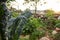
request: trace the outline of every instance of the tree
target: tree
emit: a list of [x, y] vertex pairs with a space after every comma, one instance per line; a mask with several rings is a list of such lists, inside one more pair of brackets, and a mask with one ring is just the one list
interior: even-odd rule
[[8, 0], [0, 0], [0, 14], [1, 12], [0, 17], [0, 33], [1, 37], [0, 35], [1, 39], [0, 40], [18, 40], [19, 37], [22, 31], [22, 29], [24, 25], [25, 23], [26, 25], [26, 22], [28, 19], [32, 14], [30, 11], [26, 11], [21, 14], [21, 15], [16, 18], [12, 19], [14, 18], [11, 18], [11, 14], [6, 6], [5, 2]]
[[40, 1], [38, 0], [33, 0], [31, 1], [35, 1], [35, 15], [37, 11], [37, 3]]
[[[30, 6], [35, 6], [35, 15], [37, 12], [37, 5], [40, 0], [25, 0], [28, 4], [30, 1], [35, 2], [33, 5]], [[44, 1], [43, 4], [39, 4], [42, 6], [44, 4], [45, 4], [47, 3], [43, 0]]]
[[[9, 29], [8, 29], [9, 31], [8, 34], [10, 35], [8, 37], [9, 37], [9, 40], [18, 40], [19, 37], [22, 31], [23, 26], [26, 24], [29, 17], [32, 15], [30, 11], [26, 11], [21, 14], [21, 15], [14, 19], [10, 19], [10, 21], [8, 23], [9, 26], [8, 26]], [[13, 21], [12, 20], [13, 20]], [[12, 22], [11, 21], [12, 21]], [[12, 38], [13, 37], [13, 38]]]
[[6, 40], [5, 35], [5, 30], [7, 22], [8, 18], [7, 20], [9, 13], [5, 4], [5, 2], [8, 0], [0, 0], [0, 28], [1, 40]]
[[24, 0], [28, 3], [31, 1], [35, 2], [34, 7], [35, 5], [35, 13], [36, 15], [37, 7], [37, 3], [40, 1], [38, 0]]

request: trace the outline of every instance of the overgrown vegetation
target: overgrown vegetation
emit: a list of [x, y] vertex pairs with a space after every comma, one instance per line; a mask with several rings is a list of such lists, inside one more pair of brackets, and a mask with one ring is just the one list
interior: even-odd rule
[[[54, 37], [52, 35], [53, 29], [54, 31], [56, 27], [60, 27], [60, 20], [56, 19], [53, 14], [54, 13], [53, 11], [49, 11], [50, 13], [47, 12], [48, 15], [44, 15], [45, 19], [44, 18], [40, 19], [42, 18], [36, 18], [32, 16], [32, 17], [28, 19], [30, 20], [26, 22], [28, 23], [24, 26], [22, 34], [25, 35], [31, 35], [29, 37], [30, 39], [28, 40], [37, 40], [42, 37], [45, 36], [45, 33], [48, 32], [50, 37]], [[52, 14], [50, 14], [51, 12]], [[42, 29], [42, 30], [41, 31], [41, 29]], [[48, 34], [47, 33], [47, 35], [48, 35]]]
[[[46, 36], [46, 33], [49, 33], [47, 35], [49, 35], [49, 37], [52, 37], [54, 40], [59, 40], [60, 38], [59, 38], [60, 37], [60, 30], [57, 31], [58, 33], [57, 34], [52, 34], [53, 31], [54, 31], [56, 28], [60, 28], [60, 19], [58, 19], [54, 17], [53, 13], [54, 14], [54, 11], [51, 10], [47, 10], [45, 15], [42, 15], [43, 17], [37, 17], [38, 18], [34, 17], [35, 14], [31, 13], [30, 10], [26, 10], [22, 12], [20, 15], [19, 14], [18, 12], [13, 12], [11, 13], [9, 11], [6, 6], [5, 3], [2, 3], [7, 1], [2, 1], [2, 0], [0, 0], [2, 4], [0, 4], [0, 40], [18, 40], [19, 39], [19, 40], [39, 40], [41, 38], [45, 36]], [[25, 37], [26, 35], [30, 35], [27, 38], [22, 38], [20, 36], [23, 35], [23, 37]], [[35, 9], [35, 13], [36, 13], [37, 10]], [[9, 0], [7, 2], [9, 2]], [[21, 38], [19, 39], [19, 37]], [[37, 2], [36, 5], [37, 5]], [[9, 15], [12, 14], [12, 15]], [[33, 15], [32, 15], [33, 14]], [[38, 14], [39, 15], [39, 14]], [[31, 15], [32, 15], [32, 16]], [[37, 16], [37, 15], [36, 15]]]

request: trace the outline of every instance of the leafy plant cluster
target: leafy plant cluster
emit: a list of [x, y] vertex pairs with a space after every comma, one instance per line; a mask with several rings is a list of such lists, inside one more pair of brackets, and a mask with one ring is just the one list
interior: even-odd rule
[[[50, 37], [52, 35], [52, 31], [57, 27], [60, 27], [60, 20], [59, 20], [55, 18], [54, 17], [53, 13], [55, 12], [51, 11], [48, 10], [46, 14], [46, 15], [43, 16], [47, 18], [43, 18], [39, 17], [41, 18], [36, 18], [32, 16], [28, 19], [27, 23], [25, 24], [23, 28], [22, 35], [30, 35], [29, 39], [30, 37], [30, 40], [35, 40], [40, 38], [44, 36], [46, 31], [48, 31], [50, 33]], [[17, 17], [19, 15], [16, 15], [15, 11], [13, 15], [15, 17]], [[24, 12], [27, 13], [26, 11], [29, 11], [27, 10]], [[22, 13], [22, 15], [23, 15], [23, 14]], [[41, 29], [42, 29], [42, 30], [41, 31]]]
[[27, 22], [27, 24], [23, 27], [23, 31], [22, 34], [26, 34], [24, 35], [30, 34], [40, 27], [44, 26], [43, 25], [41, 19], [36, 18], [32, 16], [32, 18], [31, 16]]
[[[4, 3], [2, 4], [3, 6], [4, 7], [0, 6], [0, 14], [1, 12], [0, 17], [0, 28], [1, 40], [7, 40], [6, 38], [7, 36], [8, 40], [17, 40], [18, 40], [20, 35], [22, 31], [23, 26], [27, 23], [27, 21], [32, 14], [30, 11], [25, 11], [20, 15], [15, 18], [12, 18], [10, 15], [7, 15], [10, 14], [5, 4]], [[11, 17], [9, 18], [8, 19], [9, 16]], [[6, 35], [5, 33], [6, 31]], [[27, 17], [27, 15], [28, 15], [28, 16]]]
[[[23, 35], [28, 35], [28, 34], [30, 35], [30, 40], [36, 40], [42, 37], [45, 35], [45, 33], [48, 31], [49, 35], [52, 36], [52, 32], [56, 27], [60, 27], [60, 20], [55, 18], [53, 14], [54, 12], [52, 11], [47, 12], [47, 14], [43, 16], [46, 17], [45, 19], [44, 18], [41, 19], [41, 18], [36, 18], [32, 16], [32, 17], [29, 18], [29, 20], [27, 21], [27, 24], [23, 27], [23, 30], [22, 33]], [[51, 12], [49, 13], [49, 12]], [[50, 14], [51, 13], [51, 14]], [[42, 29], [42, 30], [41, 30]]]

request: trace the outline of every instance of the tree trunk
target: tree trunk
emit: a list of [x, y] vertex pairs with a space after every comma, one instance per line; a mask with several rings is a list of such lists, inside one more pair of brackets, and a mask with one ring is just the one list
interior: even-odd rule
[[35, 4], [35, 15], [37, 12], [37, 2], [35, 2], [36, 6]]

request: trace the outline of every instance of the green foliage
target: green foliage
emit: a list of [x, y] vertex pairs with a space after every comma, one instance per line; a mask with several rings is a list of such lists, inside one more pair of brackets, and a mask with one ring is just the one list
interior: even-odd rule
[[48, 17], [52, 17], [54, 12], [55, 11], [49, 10], [45, 11], [47, 12], [46, 15]]
[[48, 29], [54, 29], [56, 27], [54, 27], [56, 23], [55, 21], [57, 20], [55, 19], [53, 13], [54, 15], [54, 11], [50, 10], [47, 10], [45, 15], [43, 15], [47, 17], [46, 20], [41, 21], [45, 24], [44, 26]]
[[29, 34], [30, 34], [36, 30], [38, 28], [43, 26], [43, 22], [42, 24], [41, 19], [36, 18], [32, 17], [31, 16], [27, 22], [27, 24], [23, 27], [23, 31], [22, 34], [26, 34], [24, 35]]
[[40, 26], [39, 19], [37, 18], [32, 17], [30, 18], [30, 22], [35, 28], [36, 26], [36, 28]]
[[50, 29], [54, 29], [56, 27], [54, 27], [56, 23], [55, 21], [57, 21], [53, 18], [49, 18], [47, 24], [48, 28]]
[[56, 23], [55, 26], [56, 27], [60, 28], [60, 20], [56, 20], [55, 23]]
[[27, 35], [25, 34], [30, 34], [36, 30], [36, 29], [43, 28], [45, 30], [50, 29], [48, 30], [53, 29], [55, 28], [55, 26], [56, 22], [54, 21], [56, 21], [53, 16], [52, 18], [50, 17], [48, 17], [49, 19], [43, 21], [42, 19], [31, 17], [32, 18], [28, 18], [30, 19], [28, 20], [26, 25], [23, 27], [23, 31], [22, 34]]
[[57, 23], [55, 26], [55, 27], [60, 28], [60, 23]]
[[32, 40], [37, 40], [37, 39], [42, 37], [45, 36], [45, 31], [43, 30], [36, 30], [31, 34], [29, 39]]
[[60, 23], [60, 20], [57, 20], [56, 18], [56, 22], [55, 20], [56, 24]]
[[35, 29], [36, 31], [36, 27], [34, 21], [35, 20], [32, 20], [31, 18], [26, 22], [28, 23], [24, 26], [23, 30], [23, 34], [31, 34]]
[[12, 17], [16, 17], [15, 18], [19, 16], [19, 13], [15, 12], [12, 12]]
[[[39, 38], [43, 37], [45, 34], [47, 28], [48, 30], [47, 31], [51, 34], [50, 37], [52, 34], [51, 35], [52, 31], [51, 29], [54, 29], [56, 24], [58, 23], [60, 23], [60, 20], [56, 20], [52, 14], [55, 12], [49, 11], [47, 15], [44, 15], [48, 17], [47, 18], [46, 20], [42, 20], [38, 18], [31, 17], [28, 19], [27, 24], [23, 27], [23, 31], [22, 34], [25, 35], [30, 34], [30, 36], [29, 40], [37, 40]], [[39, 28], [41, 28], [45, 30], [39, 30]], [[23, 40], [25, 40], [24, 38]], [[27, 9], [27, 11], [28, 11], [28, 10]], [[50, 15], [50, 13], [51, 13], [51, 14]], [[22, 13], [22, 15], [23, 15], [23, 14]], [[45, 28], [46, 29], [44, 29], [44, 28]], [[37, 29], [38, 29], [38, 30], [37, 31]], [[26, 40], [27, 40], [27, 39], [26, 38]], [[60, 24], [59, 24], [59, 25], [60, 25]]]
[[[8, 16], [9, 15], [10, 16], [8, 13], [9, 13], [5, 4], [6, 3], [2, 3], [7, 0], [2, 0], [2, 2], [0, 1], [1, 2], [0, 5], [0, 28], [1, 40], [6, 40], [5, 36], [6, 38], [5, 34], [6, 28], [6, 26], [8, 19], [7, 20]], [[3, 29], [4, 29], [4, 30], [3, 31]]]
[[[48, 28], [49, 28], [47, 31], [49, 31], [50, 34], [52, 32], [52, 30], [49, 30], [49, 29], [53, 29], [54, 27], [59, 27], [60, 28], [60, 20], [57, 20], [54, 18], [53, 13], [54, 13], [53, 11], [50, 11], [48, 9], [47, 14], [45, 16], [47, 16], [47, 19], [46, 20], [43, 20], [38, 18], [30, 17], [32, 14], [31, 14], [30, 10], [27, 10], [25, 11], [20, 15], [17, 12], [12, 12], [12, 17], [16, 17], [13, 19], [11, 18], [11, 19], [9, 19], [8, 23], [7, 23], [8, 25], [6, 26], [8, 28], [8, 31], [7, 34], [9, 34], [8, 37], [11, 37], [11, 38], [9, 38], [9, 40], [18, 40], [19, 37], [21, 33], [22, 32], [22, 34], [27, 35], [27, 34], [30, 34], [30, 40], [35, 40], [42, 37], [45, 35], [45, 31]], [[0, 21], [4, 20], [2, 18], [5, 17], [4, 11], [5, 12], [0, 4]], [[3, 26], [1, 22], [0, 25], [1, 26], [0, 29], [1, 29], [2, 26]], [[28, 39], [21, 39], [21, 40], [28, 40]], [[41, 28], [45, 30], [42, 30], [41, 29], [39, 30], [39, 28]], [[9, 14], [6, 12], [6, 14]], [[6, 18], [9, 16], [6, 16]], [[3, 23], [5, 22], [5, 19]], [[24, 30], [22, 31], [22, 29]], [[10, 0], [9, 1], [10, 1]], [[18, 16], [19, 15], [19, 16]], [[30, 17], [30, 18], [29, 18]], [[25, 25], [26, 24], [26, 25]], [[5, 26], [4, 26], [5, 27]], [[45, 28], [45, 29], [44, 28]], [[38, 29], [38, 30], [37, 29]], [[60, 35], [59, 36], [60, 36]]]
[[[19, 37], [22, 31], [22, 29], [24, 26], [26, 24], [29, 18], [32, 14], [30, 11], [24, 11], [22, 14], [17, 17], [17, 18], [13, 19], [13, 21], [10, 19], [8, 23], [9, 24], [8, 27], [9, 29], [8, 30], [10, 31], [8, 33], [10, 34], [8, 36], [11, 36], [9, 37], [9, 40], [18, 40]], [[12, 22], [11, 21], [12, 21]], [[11, 23], [10, 22], [11, 22]]]

